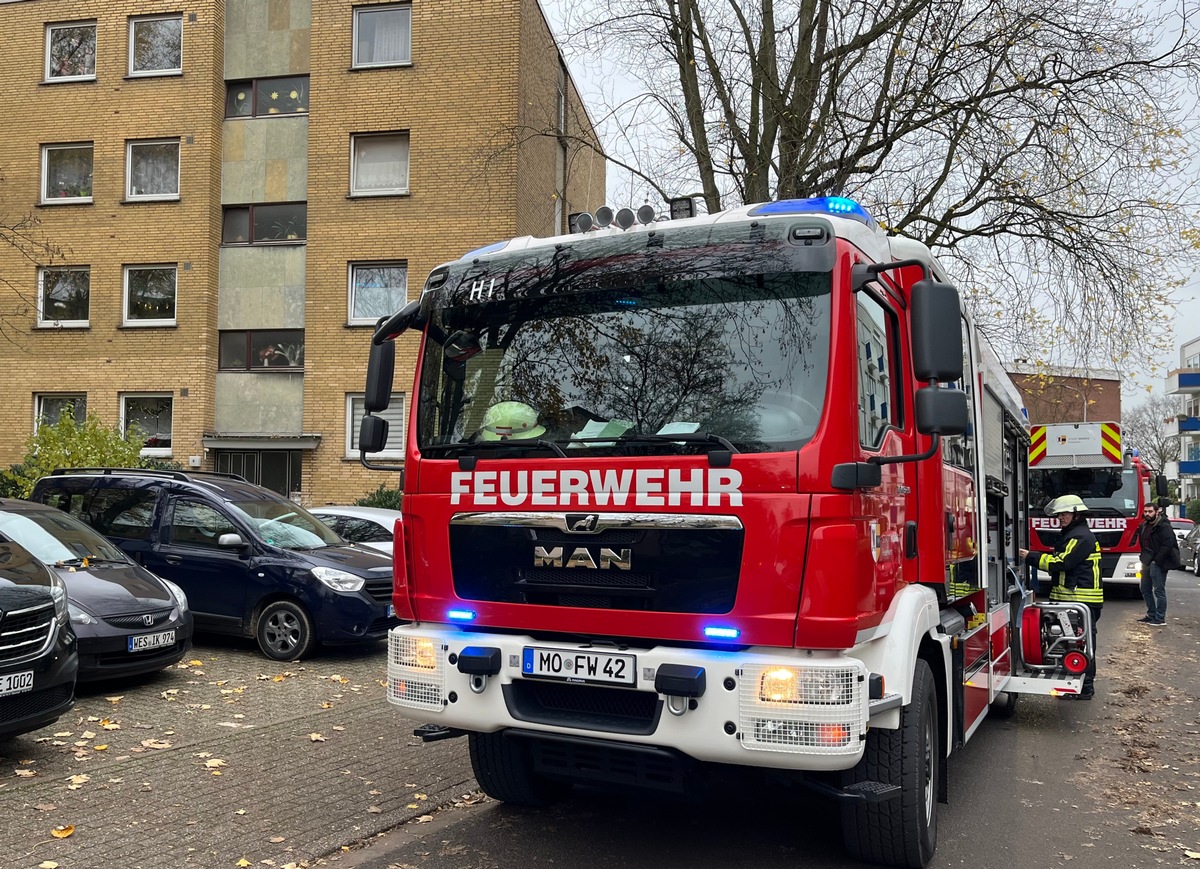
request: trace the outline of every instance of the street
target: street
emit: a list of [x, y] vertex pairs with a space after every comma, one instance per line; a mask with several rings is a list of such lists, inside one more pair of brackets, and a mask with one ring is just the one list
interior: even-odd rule
[[[837, 808], [799, 789], [766, 782], [736, 770], [718, 775], [690, 802], [587, 790], [547, 813], [516, 810], [482, 798], [474, 788], [464, 739], [422, 745], [411, 737], [411, 725], [383, 701], [384, 648], [326, 650], [310, 661], [279, 666], [263, 658], [247, 643], [202, 639], [189, 660], [148, 680], [83, 690], [74, 711], [54, 725], [0, 747], [0, 865], [22, 869], [56, 862], [61, 869], [105, 867], [338, 866], [358, 869], [504, 867], [521, 865], [730, 867], [852, 866], [841, 850]], [[1171, 574], [1168, 626], [1157, 630], [1135, 623], [1143, 608], [1139, 600], [1110, 596], [1101, 625], [1100, 701], [1088, 704], [1024, 697], [1012, 721], [990, 720], [950, 762], [950, 804], [941, 807], [939, 845], [932, 867], [1011, 868], [1192, 865], [1200, 851], [1200, 727], [1195, 674], [1200, 655], [1200, 583], [1189, 572]]]

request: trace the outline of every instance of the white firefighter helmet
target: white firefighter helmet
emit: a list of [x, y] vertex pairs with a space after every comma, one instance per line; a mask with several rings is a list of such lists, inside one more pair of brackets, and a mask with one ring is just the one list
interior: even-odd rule
[[498, 441], [504, 439], [533, 439], [541, 436], [547, 430], [538, 421], [536, 410], [527, 404], [515, 401], [503, 401], [489, 407], [484, 417], [479, 436], [482, 441]]
[[1053, 516], [1060, 514], [1087, 512], [1088, 508], [1080, 497], [1072, 494], [1067, 494], [1054, 499], [1046, 505], [1045, 510], [1046, 515]]

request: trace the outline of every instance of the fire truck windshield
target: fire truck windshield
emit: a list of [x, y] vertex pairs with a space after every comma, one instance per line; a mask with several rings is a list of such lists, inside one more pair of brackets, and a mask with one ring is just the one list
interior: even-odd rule
[[1100, 467], [1045, 469], [1030, 469], [1030, 506], [1035, 511], [1041, 511], [1048, 502], [1061, 495], [1072, 494], [1080, 496], [1094, 515], [1121, 516], [1132, 517], [1140, 514], [1138, 473], [1133, 469], [1124, 470], [1119, 465], [1108, 468]]
[[[430, 314], [418, 395], [418, 443], [434, 457], [449, 457], [476, 443], [546, 446], [548, 442], [573, 450], [647, 454], [704, 451], [726, 440], [740, 452], [794, 451], [812, 437], [820, 419], [827, 379], [831, 283], [829, 272], [736, 275], [663, 281], [435, 308]], [[489, 450], [489, 458], [504, 458], [505, 450]], [[681, 438], [638, 436], [676, 434]]]

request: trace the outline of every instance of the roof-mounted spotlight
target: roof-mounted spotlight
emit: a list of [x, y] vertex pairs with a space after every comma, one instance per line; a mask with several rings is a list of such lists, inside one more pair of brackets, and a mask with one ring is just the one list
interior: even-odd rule
[[586, 232], [591, 229], [594, 224], [593, 216], [587, 212], [580, 212], [574, 216], [572, 223], [572, 227], [575, 232]]
[[639, 222], [644, 225], [648, 225], [654, 221], [656, 217], [656, 212], [652, 205], [647, 204], [643, 204], [637, 211], [636, 215]]
[[635, 221], [635, 215], [632, 209], [624, 207], [616, 212], [615, 217], [615, 224], [623, 230], [627, 230], [632, 227]]
[[673, 220], [691, 218], [696, 216], [696, 206], [693, 197], [677, 197], [668, 200], [670, 218]]
[[606, 228], [611, 224], [614, 218], [614, 212], [609, 206], [601, 206], [596, 209], [594, 217], [596, 226], [600, 228]]

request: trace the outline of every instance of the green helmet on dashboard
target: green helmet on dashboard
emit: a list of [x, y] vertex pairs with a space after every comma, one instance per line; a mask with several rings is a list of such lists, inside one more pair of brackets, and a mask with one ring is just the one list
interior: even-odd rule
[[530, 439], [540, 437], [547, 430], [539, 423], [536, 410], [527, 404], [515, 401], [503, 401], [489, 407], [485, 414], [479, 435], [482, 441], [495, 441], [507, 439]]

